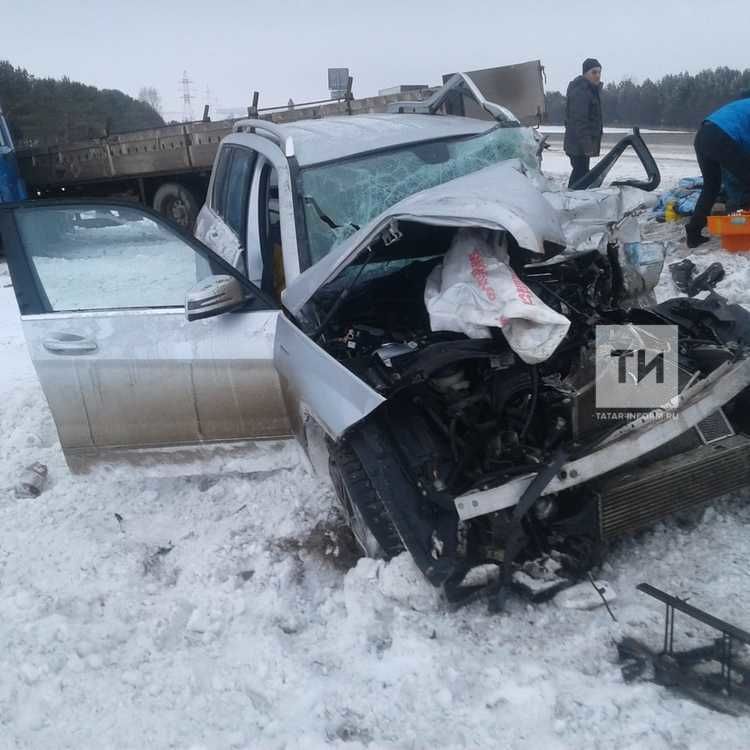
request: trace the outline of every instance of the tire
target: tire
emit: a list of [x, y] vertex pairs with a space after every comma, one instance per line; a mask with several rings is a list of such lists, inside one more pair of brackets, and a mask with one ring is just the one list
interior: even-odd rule
[[192, 232], [199, 210], [198, 202], [192, 193], [185, 187], [176, 183], [165, 183], [159, 187], [154, 196], [152, 206], [156, 211], [182, 228], [187, 232]]
[[329, 471], [339, 500], [347, 517], [348, 523], [355, 538], [365, 555], [388, 560], [404, 551], [405, 547], [382, 501], [378, 496], [364, 470], [358, 457], [352, 449], [344, 445], [329, 446]]

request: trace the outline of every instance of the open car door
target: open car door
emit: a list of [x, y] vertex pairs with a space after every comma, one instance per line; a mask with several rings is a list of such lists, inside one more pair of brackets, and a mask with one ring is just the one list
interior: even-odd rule
[[[45, 201], [3, 207], [0, 211], [0, 227], [29, 351], [51, 410], [66, 458], [74, 472], [95, 461], [140, 456], [165, 448], [288, 436], [290, 428], [273, 360], [273, 347], [278, 311], [274, 302], [201, 243], [183, 234], [155, 212], [130, 203], [107, 201]], [[185, 313], [186, 294], [197, 291], [204, 307], [189, 322]], [[223, 284], [235, 292], [230, 311], [220, 295], [210, 295]]]

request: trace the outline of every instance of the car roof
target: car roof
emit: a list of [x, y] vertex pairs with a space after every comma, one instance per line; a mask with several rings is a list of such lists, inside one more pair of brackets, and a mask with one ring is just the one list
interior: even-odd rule
[[[334, 117], [275, 124], [274, 128], [287, 137], [291, 137], [294, 144], [294, 153], [298, 162], [302, 166], [332, 161], [358, 154], [406, 144], [454, 137], [469, 136], [484, 132], [495, 126], [496, 122], [456, 116], [416, 114], [394, 114], [381, 113]], [[236, 134], [233, 141], [241, 141], [241, 134]]]

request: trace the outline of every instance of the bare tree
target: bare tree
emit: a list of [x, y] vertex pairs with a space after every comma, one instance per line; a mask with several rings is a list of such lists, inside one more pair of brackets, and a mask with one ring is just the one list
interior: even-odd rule
[[161, 114], [162, 103], [161, 102], [161, 98], [156, 88], [152, 86], [145, 86], [140, 89], [138, 96], [138, 100], [147, 104], [159, 114]]

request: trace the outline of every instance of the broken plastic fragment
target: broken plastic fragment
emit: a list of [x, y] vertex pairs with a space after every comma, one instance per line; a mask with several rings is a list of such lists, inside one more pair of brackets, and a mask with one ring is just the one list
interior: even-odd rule
[[608, 582], [600, 580], [596, 580], [593, 587], [590, 582], [583, 582], [559, 592], [554, 598], [554, 602], [560, 607], [568, 609], [591, 610], [604, 605], [604, 599], [609, 604], [616, 600], [616, 594]]

